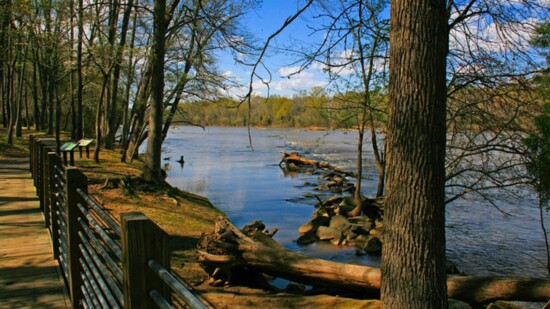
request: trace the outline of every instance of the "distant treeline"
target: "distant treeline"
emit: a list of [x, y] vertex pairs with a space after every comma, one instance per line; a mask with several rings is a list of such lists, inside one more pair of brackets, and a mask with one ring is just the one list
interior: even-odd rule
[[[374, 126], [381, 128], [386, 127], [388, 95], [383, 91], [372, 91], [366, 100], [363, 93], [351, 92], [332, 96], [315, 87], [308, 92], [303, 92], [291, 98], [274, 95], [267, 97], [252, 97], [249, 110], [248, 103], [225, 98], [215, 101], [180, 102], [174, 123], [207, 126], [246, 126], [250, 116], [250, 126], [271, 127], [313, 127], [336, 128], [354, 128], [361, 124], [361, 119], [366, 119], [366, 127], [370, 126], [370, 117], [372, 116]], [[541, 101], [534, 99], [535, 91], [520, 89], [519, 85], [506, 85], [492, 90], [477, 86], [464, 88], [457, 91], [451, 89], [447, 102], [447, 127], [449, 131], [476, 130], [485, 130], [494, 131], [501, 122], [508, 124], [506, 130], [523, 131], [532, 125], [531, 117], [542, 109]], [[365, 112], [365, 118], [360, 117]]]
[[[199, 101], [180, 105], [179, 111], [174, 123], [183, 123], [207, 126], [246, 126], [250, 114], [250, 126], [281, 127], [315, 127], [338, 128], [350, 128], [358, 125], [358, 116], [363, 107], [358, 94], [349, 94], [345, 96], [331, 96], [312, 91], [311, 93], [299, 95], [289, 98], [275, 95], [268, 97], [252, 97], [249, 111], [247, 102], [241, 103], [237, 100], [223, 99], [215, 102], [209, 101]], [[379, 106], [378, 110], [385, 110], [386, 100], [385, 96], [376, 96], [377, 100], [374, 105]], [[383, 121], [385, 117], [383, 113], [373, 113], [377, 121]]]

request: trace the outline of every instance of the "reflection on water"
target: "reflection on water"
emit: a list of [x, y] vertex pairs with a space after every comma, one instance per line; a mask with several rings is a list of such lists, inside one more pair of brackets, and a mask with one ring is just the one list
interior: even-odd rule
[[[262, 220], [270, 230], [275, 227], [279, 228], [276, 240], [290, 249], [308, 255], [336, 261], [379, 267], [379, 257], [356, 256], [353, 248], [337, 248], [329, 244], [319, 243], [301, 248], [294, 242], [298, 237], [298, 227], [310, 219], [315, 201], [301, 198], [308, 188], [303, 186], [305, 182], [316, 182], [318, 175], [295, 174], [288, 176], [278, 166], [281, 156], [280, 151], [297, 151], [317, 160], [327, 161], [334, 165], [354, 171], [357, 133], [341, 131], [306, 131], [299, 129], [269, 129], [252, 131], [254, 151], [249, 148], [246, 128], [213, 128], [173, 127], [164, 145], [164, 157], [178, 158], [185, 155], [185, 164], [182, 169], [174, 160], [167, 180], [174, 186], [208, 197], [213, 204], [224, 212], [238, 228], [254, 220]], [[516, 275], [545, 277], [545, 268], [542, 263], [545, 259], [544, 244], [538, 221], [538, 213], [535, 200], [512, 201], [508, 200], [499, 201], [497, 205], [513, 216], [506, 217], [485, 201], [470, 198], [455, 202], [447, 206], [447, 250], [449, 258], [457, 262], [458, 268], [468, 274], [485, 275]], [[365, 194], [373, 194], [376, 190], [377, 173], [371, 150], [366, 149], [364, 174], [368, 176], [363, 185]]]

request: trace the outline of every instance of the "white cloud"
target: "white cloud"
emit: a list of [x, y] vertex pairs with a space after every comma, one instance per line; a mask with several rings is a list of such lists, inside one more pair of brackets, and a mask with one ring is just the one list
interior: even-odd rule
[[296, 74], [292, 75], [287, 78], [282, 79], [273, 83], [272, 88], [277, 91], [286, 92], [292, 92], [300, 90], [305, 90], [309, 89], [313, 87], [321, 86], [325, 86], [327, 83], [324, 76], [317, 70], [313, 70], [309, 69], [298, 72], [295, 67], [287, 67], [285, 68], [281, 68], [277, 71], [280, 73], [285, 73], [284, 75], [288, 76], [288, 72], [296, 73]]
[[[534, 18], [514, 22], [510, 21], [497, 24], [493, 19], [489, 19], [484, 16], [475, 16], [466, 21], [463, 26], [456, 26], [451, 30], [449, 46], [453, 50], [468, 50], [476, 52], [482, 51], [496, 53], [519, 51], [524, 51], [530, 48], [529, 40], [534, 28], [539, 20], [533, 19]], [[451, 17], [456, 17], [456, 13]]]
[[282, 77], [287, 77], [290, 75], [294, 74], [300, 70], [300, 67], [296, 66], [292, 66], [290, 67], [282, 67], [277, 70], [278, 74]]

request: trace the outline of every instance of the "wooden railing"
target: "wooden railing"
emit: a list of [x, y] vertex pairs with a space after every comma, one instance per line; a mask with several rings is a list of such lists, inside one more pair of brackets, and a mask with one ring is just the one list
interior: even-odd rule
[[168, 244], [168, 235], [146, 216], [138, 212], [126, 213], [121, 216], [121, 226], [88, 194], [88, 179], [77, 167], [65, 167], [61, 158], [55, 151], [55, 139], [45, 136], [30, 136], [30, 167], [44, 217], [52, 239], [54, 257], [59, 261], [61, 271], [70, 295], [72, 308], [172, 308], [173, 304], [185, 303], [189, 308], [206, 308], [204, 304], [180, 283], [170, 272], [170, 254]]

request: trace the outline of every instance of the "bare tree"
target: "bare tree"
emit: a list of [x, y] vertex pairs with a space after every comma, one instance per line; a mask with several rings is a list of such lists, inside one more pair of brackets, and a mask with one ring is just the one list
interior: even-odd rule
[[[163, 131], [162, 135], [164, 139], [178, 109], [179, 102], [183, 100], [191, 101], [200, 99], [211, 100], [224, 96], [223, 89], [235, 84], [235, 82], [227, 78], [216, 69], [216, 60], [215, 51], [222, 50], [236, 54], [248, 54], [252, 48], [247, 38], [239, 24], [239, 20], [243, 15], [254, 3], [250, 1], [240, 2], [221, 0], [204, 3], [197, 1], [193, 1], [184, 6], [178, 6], [177, 2], [172, 2], [167, 9], [169, 21], [167, 36], [166, 71], [167, 89], [171, 89], [165, 96], [164, 105], [168, 112], [164, 120]], [[129, 141], [125, 151], [125, 157], [134, 158], [149, 129], [147, 123], [143, 120], [149, 108], [148, 104], [151, 92], [151, 65], [147, 64], [141, 79], [132, 112], [130, 123]]]
[[152, 74], [151, 78], [152, 94], [152, 98], [151, 109], [149, 119], [148, 141], [145, 161], [144, 178], [149, 181], [163, 181], [164, 178], [161, 172], [161, 162], [162, 130], [164, 103], [164, 66], [165, 48], [167, 27], [166, 12], [166, 0], [155, 0], [153, 13], [154, 19], [154, 30], [152, 54]]

